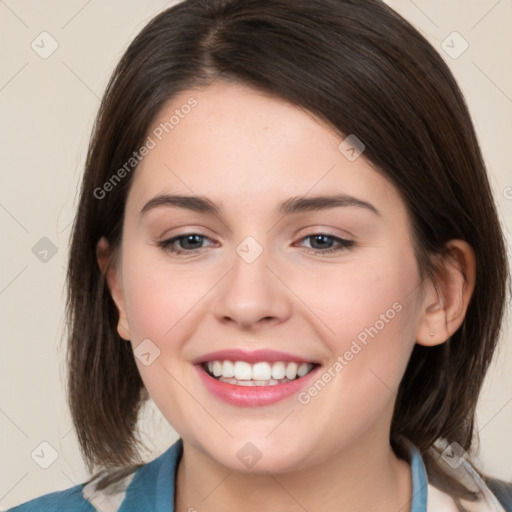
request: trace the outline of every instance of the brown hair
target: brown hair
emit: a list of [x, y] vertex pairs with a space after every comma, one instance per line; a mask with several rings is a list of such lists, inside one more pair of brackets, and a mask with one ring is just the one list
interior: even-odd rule
[[115, 250], [119, 247], [125, 202], [134, 169], [102, 199], [96, 193], [143, 143], [152, 121], [167, 100], [184, 90], [205, 86], [217, 79], [239, 82], [287, 100], [315, 114], [341, 134], [355, 134], [366, 146], [364, 157], [397, 188], [408, 209], [412, 225], [415, 247], [422, 276], [436, 274], [432, 256], [442, 253], [447, 240], [464, 239], [474, 248], [477, 264], [475, 289], [463, 324], [447, 342], [429, 349], [416, 344], [399, 390], [391, 428], [391, 444], [398, 453], [405, 453], [400, 438], [409, 439], [424, 455], [440, 436], [470, 451], [474, 430], [475, 409], [479, 392], [498, 339], [506, 295], [508, 272], [504, 241], [479, 146], [463, 96], [444, 61], [418, 31], [379, 0], [187, 0], [157, 15], [130, 44], [113, 74], [103, 98], [91, 140], [72, 237], [68, 274], [69, 362], [68, 397], [81, 448], [89, 467], [122, 467], [138, 461], [137, 417], [146, 395], [130, 345], [119, 337], [116, 329], [118, 313], [96, 261], [96, 243], [104, 235]]

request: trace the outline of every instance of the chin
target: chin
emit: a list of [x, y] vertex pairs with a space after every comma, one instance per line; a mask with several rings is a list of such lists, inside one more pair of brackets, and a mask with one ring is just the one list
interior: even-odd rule
[[272, 442], [263, 438], [254, 437], [254, 442], [248, 440], [249, 436], [244, 436], [244, 441], [235, 441], [231, 439], [224, 445], [220, 443], [211, 447], [203, 446], [203, 453], [219, 464], [233, 471], [241, 473], [259, 474], [274, 473], [284, 473], [297, 470], [304, 460], [305, 455], [299, 451], [303, 443], [291, 444], [281, 442]]

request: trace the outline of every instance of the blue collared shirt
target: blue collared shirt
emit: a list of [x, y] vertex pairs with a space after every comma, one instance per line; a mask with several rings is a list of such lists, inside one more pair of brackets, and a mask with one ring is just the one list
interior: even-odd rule
[[[183, 445], [181, 437], [170, 448], [157, 458], [138, 469], [122, 481], [113, 495], [106, 495], [105, 491], [95, 492], [94, 481], [86, 485], [80, 484], [69, 489], [48, 494], [13, 508], [8, 512], [51, 512], [55, 511], [96, 512], [97, 510], [117, 512], [174, 512], [176, 471], [183, 452]], [[428, 483], [426, 470], [420, 453], [414, 446], [410, 444], [410, 454], [412, 485], [412, 500], [410, 512], [427, 512]]]

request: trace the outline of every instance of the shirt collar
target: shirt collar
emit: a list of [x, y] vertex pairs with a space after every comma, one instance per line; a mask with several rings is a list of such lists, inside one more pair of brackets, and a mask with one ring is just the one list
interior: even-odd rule
[[[183, 442], [180, 437], [166, 452], [149, 464], [138, 471], [133, 483], [132, 489], [154, 490], [155, 492], [133, 495], [128, 491], [126, 503], [143, 500], [156, 512], [169, 512], [169, 503], [174, 511], [176, 473], [183, 451]], [[427, 512], [428, 481], [424, 464], [420, 453], [414, 445], [409, 444], [412, 484], [412, 499], [410, 512]]]
[[410, 444], [409, 446], [410, 452], [410, 456], [412, 483], [412, 500], [410, 512], [427, 512], [428, 481], [427, 476], [423, 460], [419, 451], [414, 445]]

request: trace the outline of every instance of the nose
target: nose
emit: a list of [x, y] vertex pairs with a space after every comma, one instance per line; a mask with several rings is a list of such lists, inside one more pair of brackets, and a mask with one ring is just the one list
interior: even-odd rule
[[285, 281], [274, 268], [270, 268], [268, 259], [265, 250], [255, 261], [249, 262], [245, 260], [237, 254], [234, 259], [234, 265], [217, 290], [218, 294], [214, 309], [214, 314], [218, 321], [225, 324], [231, 323], [241, 329], [248, 330], [258, 329], [266, 325], [276, 325], [285, 321], [291, 314], [292, 305], [290, 301], [291, 295], [286, 286]]

